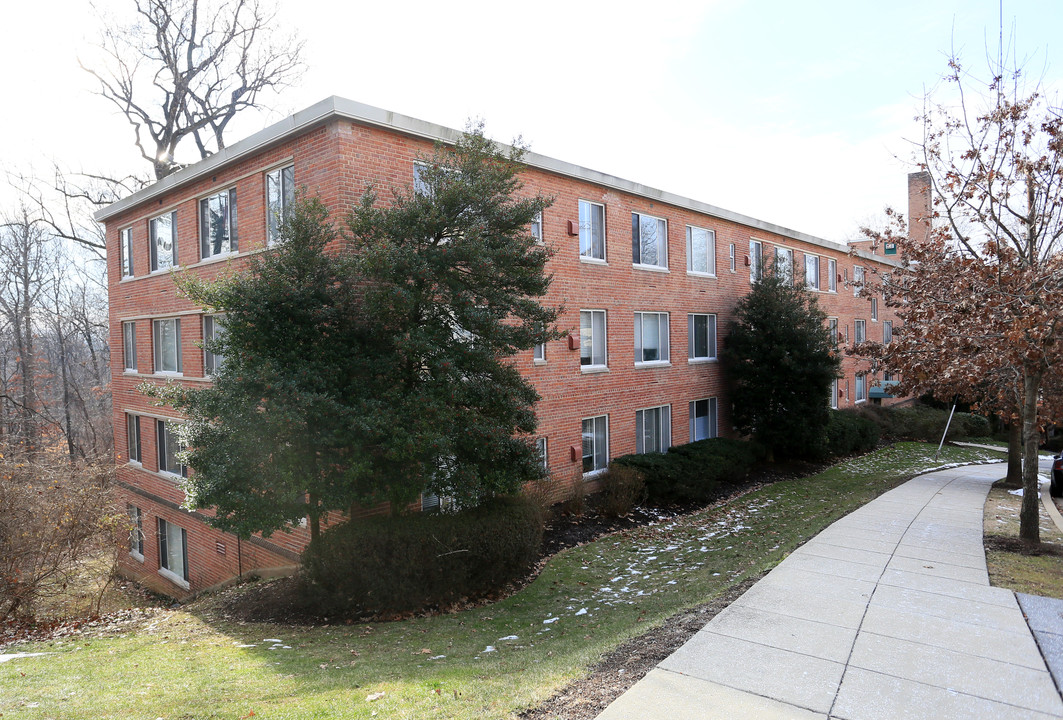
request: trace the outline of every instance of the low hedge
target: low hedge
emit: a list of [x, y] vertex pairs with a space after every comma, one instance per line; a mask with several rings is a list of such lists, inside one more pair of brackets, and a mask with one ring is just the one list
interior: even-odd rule
[[358, 519], [329, 529], [308, 546], [303, 556], [303, 581], [321, 611], [339, 614], [407, 612], [486, 594], [523, 575], [540, 556], [544, 522], [541, 507], [527, 498], [496, 498], [476, 508], [454, 514], [420, 513], [397, 517], [377, 517]]
[[844, 456], [861, 452], [868, 452], [876, 448], [880, 435], [880, 427], [871, 419], [851, 410], [831, 410], [825, 435], [825, 445], [818, 454], [822, 458]]
[[612, 459], [611, 464], [636, 469], [644, 477], [648, 501], [657, 504], [665, 504], [707, 501], [716, 496], [722, 487], [739, 482], [744, 479], [754, 465], [764, 457], [763, 449], [752, 443], [733, 439], [716, 438], [672, 447], [665, 453], [633, 454]]
[[[863, 408], [860, 412], [878, 424], [884, 436], [894, 439], [907, 439], [928, 442], [939, 442], [949, 417], [949, 410], [937, 409], [922, 404], [903, 407], [893, 407], [871, 406]], [[990, 425], [988, 419], [982, 416], [970, 413], [955, 412], [946, 439], [951, 440], [973, 437], [985, 437], [990, 435]]]

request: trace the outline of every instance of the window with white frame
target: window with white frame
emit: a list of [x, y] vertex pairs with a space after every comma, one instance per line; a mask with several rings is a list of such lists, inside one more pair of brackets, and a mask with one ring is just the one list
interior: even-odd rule
[[119, 230], [120, 260], [122, 277], [130, 277], [134, 276], [133, 260], [132, 227]]
[[718, 437], [717, 410], [717, 398], [707, 398], [689, 402], [689, 418], [690, 442], [714, 438]]
[[238, 251], [236, 188], [227, 189], [200, 200], [200, 232], [201, 258], [208, 258], [232, 253]]
[[820, 258], [815, 255], [805, 254], [805, 283], [808, 288], [816, 290], [820, 289], [819, 264]]
[[130, 532], [129, 537], [130, 555], [140, 562], [144, 562], [144, 543], [143, 522], [142, 509], [131, 504], [127, 504], [127, 511], [130, 523]]
[[792, 285], [794, 279], [793, 256], [793, 250], [788, 248], [780, 247], [776, 247], [775, 256], [775, 271], [784, 284]]
[[690, 313], [688, 317], [688, 360], [693, 361], [712, 360], [716, 359], [716, 316], [712, 314]]
[[584, 200], [578, 200], [580, 255], [582, 259], [606, 261], [604, 205]]
[[533, 348], [533, 358], [534, 362], [541, 363], [546, 361], [545, 355], [546, 343], [537, 343]]
[[153, 339], [154, 373], [182, 373], [182, 360], [180, 330], [181, 320], [176, 319], [153, 320]]
[[834, 259], [828, 259], [828, 288], [830, 292], [837, 292], [837, 261]]
[[878, 298], [871, 298], [871, 319], [874, 323], [878, 321]]
[[543, 472], [548, 474], [548, 452], [547, 437], [540, 437], [536, 439], [536, 448]]
[[666, 220], [639, 213], [632, 213], [632, 242], [633, 264], [652, 267], [667, 268], [667, 225]]
[[711, 230], [688, 225], [686, 229], [687, 243], [687, 271], [693, 273], [714, 276], [716, 272], [715, 259], [715, 233]]
[[122, 322], [123, 344], [123, 367], [125, 372], [137, 372], [136, 340], [136, 324], [132, 321]]
[[187, 547], [187, 530], [168, 522], [162, 518], [158, 518], [158, 535], [160, 574], [187, 590], [189, 586], [188, 558]]
[[892, 321], [883, 321], [883, 344], [888, 344], [892, 342], [892, 335], [893, 325]]
[[581, 365], [582, 369], [603, 368], [607, 366], [606, 310], [580, 310], [580, 353]]
[[749, 250], [750, 278], [751, 283], [755, 282], [761, 278], [763, 273], [763, 249], [761, 241], [751, 240]]
[[160, 472], [182, 477], [188, 477], [188, 468], [178, 458], [178, 454], [184, 450], [175, 431], [175, 422], [165, 420], [157, 420], [157, 443], [159, 470]]
[[830, 406], [833, 409], [838, 409], [839, 405], [839, 382], [837, 378], [832, 381], [831, 389]]
[[651, 312], [635, 312], [634, 317], [634, 336], [635, 364], [668, 362], [670, 358], [669, 347], [669, 317], [667, 313]]
[[856, 375], [855, 380], [855, 402], [867, 401], [867, 376], [861, 373]]
[[142, 460], [141, 427], [139, 415], [126, 413], [128, 461], [132, 463], [141, 464]]
[[163, 215], [150, 219], [149, 224], [150, 256], [152, 272], [165, 270], [177, 266], [178, 262], [176, 224], [176, 211], [172, 211]]
[[582, 419], [582, 468], [584, 474], [605, 470], [608, 464], [608, 415]]
[[735, 244], [731, 243], [729, 246], [729, 268], [732, 273], [736, 271], [736, 251]]
[[859, 296], [861, 288], [863, 287], [864, 279], [864, 268], [860, 266], [854, 266], [853, 271], [853, 292], [854, 296]]
[[294, 164], [266, 172], [267, 231], [267, 245], [272, 245], [280, 241], [280, 230], [285, 220], [289, 217], [295, 201]]
[[671, 405], [665, 405], [636, 411], [636, 453], [663, 453], [671, 446]]
[[828, 328], [830, 333], [831, 339], [834, 344], [837, 344], [839, 339], [838, 332], [838, 318], [828, 318]]
[[204, 315], [203, 320], [204, 364], [205, 375], [212, 376], [221, 368], [225, 356], [217, 351], [214, 341], [220, 340], [225, 334], [224, 315]]
[[866, 321], [861, 319], [854, 320], [854, 344], [858, 344], [864, 342], [866, 339]]
[[535, 242], [542, 245], [544, 241], [543, 232], [543, 218], [542, 211], [538, 211], [532, 221], [530, 228], [530, 233]]

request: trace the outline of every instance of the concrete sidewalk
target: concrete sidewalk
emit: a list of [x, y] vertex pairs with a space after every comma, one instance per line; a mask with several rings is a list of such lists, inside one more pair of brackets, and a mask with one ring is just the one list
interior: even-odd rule
[[1002, 464], [958, 467], [917, 477], [830, 526], [794, 553], [599, 715], [600, 720], [787, 718], [839, 718], [858, 720], [976, 718], [1013, 719], [1063, 718], [1063, 704], [1013, 592], [989, 586], [982, 541], [983, 504], [991, 483], [1002, 476]]

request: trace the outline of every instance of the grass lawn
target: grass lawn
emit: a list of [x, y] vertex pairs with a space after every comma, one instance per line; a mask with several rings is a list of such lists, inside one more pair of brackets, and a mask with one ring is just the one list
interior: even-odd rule
[[[1003, 587], [1020, 592], [1063, 599], [1063, 535], [1051, 520], [1039, 501], [1041, 546], [1033, 551], [1023, 547], [1017, 539], [1019, 530], [1019, 514], [1022, 498], [998, 483], [990, 491], [985, 507], [984, 526], [987, 565], [991, 583], [995, 586]], [[1043, 492], [1047, 493], [1047, 486], [1042, 486]]]
[[916, 473], [954, 463], [1002, 458], [998, 452], [969, 448], [945, 448], [935, 461], [933, 444], [902, 443], [835, 466], [813, 477], [765, 486], [717, 507], [613, 536], [558, 554], [533, 583], [508, 600], [465, 612], [393, 623], [307, 627], [228, 623], [215, 614], [216, 598], [203, 598], [180, 609], [160, 612], [150, 624], [112, 637], [79, 637], [21, 646], [18, 651], [52, 653], [0, 664], [0, 714], [5, 718], [228, 718], [450, 718], [483, 720], [508, 717], [537, 704], [580, 675], [604, 653], [682, 609], [704, 602], [745, 578], [768, 569], [822, 528]]

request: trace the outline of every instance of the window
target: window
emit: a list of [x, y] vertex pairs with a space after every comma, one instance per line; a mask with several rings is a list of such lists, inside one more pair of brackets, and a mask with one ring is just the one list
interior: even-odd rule
[[853, 271], [853, 284], [854, 296], [859, 296], [864, 280], [864, 269], [859, 266], [854, 266]]
[[165, 270], [178, 265], [176, 226], [176, 211], [174, 211], [149, 220], [149, 227], [151, 266], [151, 272]]
[[538, 343], [533, 348], [533, 358], [534, 362], [540, 363], [544, 363], [546, 361], [545, 357], [545, 353], [546, 343]]
[[217, 316], [205, 315], [203, 319], [204, 363], [204, 371], [206, 375], [212, 376], [220, 369], [225, 357], [219, 352], [211, 351], [211, 343], [222, 338], [225, 334], [224, 321], [224, 316]]
[[140, 416], [126, 413], [127, 435], [128, 462], [140, 464], [142, 462], [141, 447], [141, 437]]
[[187, 536], [187, 531], [159, 517], [158, 522], [158, 534], [160, 573], [183, 588], [188, 589]]
[[121, 277], [132, 277], [134, 273], [132, 255], [133, 250], [132, 243], [132, 227], [119, 230], [120, 257], [121, 271]]
[[883, 321], [883, 344], [888, 344], [892, 342], [892, 321]]
[[154, 373], [182, 373], [182, 364], [180, 334], [180, 319], [168, 319], [166, 320], [154, 320], [153, 325], [154, 367]]
[[707, 398], [689, 403], [690, 431], [690, 442], [718, 437], [717, 412], [717, 398]]
[[663, 363], [669, 361], [669, 318], [667, 313], [643, 312], [635, 312], [634, 317], [634, 329], [635, 363]]
[[140, 508], [131, 504], [127, 504], [127, 511], [130, 522], [130, 555], [140, 562], [144, 562], [144, 544], [143, 521], [142, 512]]
[[854, 344], [858, 344], [864, 342], [866, 338], [866, 321], [858, 319], [854, 321]]
[[602, 310], [580, 311], [580, 341], [581, 367], [586, 369], [607, 367], [606, 342], [606, 312]]
[[730, 272], [735, 272], [736, 268], [736, 255], [735, 244], [731, 243], [729, 246], [729, 254]]
[[716, 360], [716, 316], [711, 314], [688, 314], [688, 336], [689, 340], [688, 357], [690, 361], [707, 360]]
[[793, 266], [793, 250], [781, 247], [776, 247], [775, 271], [783, 282], [785, 284], [792, 285], [794, 277]]
[[633, 264], [654, 267], [667, 268], [667, 225], [665, 220], [638, 213], [632, 213], [632, 242]]
[[531, 224], [530, 233], [535, 242], [542, 245], [544, 241], [543, 234], [543, 222], [542, 211], [539, 211], [534, 218]]
[[855, 380], [855, 402], [867, 401], [867, 376], [861, 373], [856, 375]]
[[871, 319], [874, 323], [878, 321], [878, 298], [871, 298]]
[[805, 254], [805, 283], [808, 288], [816, 290], [820, 289], [819, 266], [819, 256]]
[[[716, 275], [715, 256], [715, 233], [711, 230], [691, 226], [687, 226], [686, 230], [687, 236], [687, 256], [688, 260], [687, 267], [688, 272], [710, 275]], [[733, 260], [733, 244], [731, 248]]]
[[283, 223], [290, 215], [295, 199], [294, 166], [289, 166], [274, 170], [266, 174], [267, 215], [267, 246], [280, 241], [280, 229]]
[[761, 278], [763, 273], [763, 265], [762, 244], [760, 241], [750, 240], [749, 260], [750, 268], [750, 277], [751, 283], [755, 282]]
[[235, 188], [220, 192], [200, 200], [200, 230], [201, 258], [207, 258], [236, 252], [238, 248], [237, 235], [237, 217], [236, 192]]
[[604, 205], [582, 200], [578, 201], [579, 223], [580, 257], [588, 259], [606, 261], [604, 214]]
[[123, 363], [124, 371], [129, 372], [137, 372], [136, 343], [136, 326], [135, 322], [122, 322], [123, 344]]
[[584, 474], [600, 471], [606, 469], [608, 462], [608, 416], [604, 415], [582, 420], [582, 465]]
[[838, 318], [828, 318], [828, 326], [830, 333], [831, 339], [834, 344], [838, 343]]
[[663, 406], [636, 411], [636, 453], [664, 453], [671, 445], [670, 405]]
[[542, 469], [544, 473], [548, 473], [548, 462], [547, 439], [546, 437], [540, 437], [536, 439], [536, 450], [540, 459]]
[[833, 409], [838, 409], [839, 405], [839, 383], [838, 379], [833, 379], [831, 387], [830, 407]]
[[837, 261], [833, 259], [828, 259], [828, 287], [830, 292], [837, 292]]
[[176, 435], [173, 421], [157, 420], [157, 443], [159, 467], [160, 472], [183, 477], [188, 477], [188, 467], [178, 460], [177, 454], [184, 449]]

